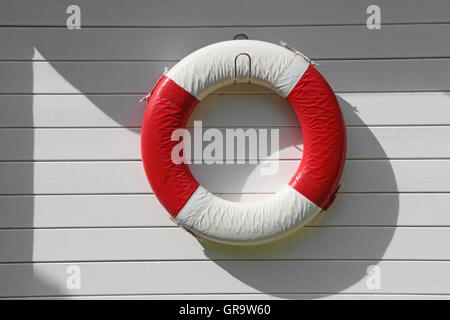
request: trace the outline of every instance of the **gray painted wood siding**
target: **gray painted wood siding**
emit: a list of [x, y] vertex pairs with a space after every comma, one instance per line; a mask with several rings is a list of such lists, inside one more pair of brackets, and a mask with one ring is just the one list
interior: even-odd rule
[[[308, 298], [343, 299], [450, 298], [450, 61], [450, 3], [446, 0], [421, 1], [417, 0], [380, 1], [382, 29], [369, 31], [366, 26], [368, 1], [345, 0], [297, 1], [159, 1], [131, 0], [125, 7], [121, 1], [76, 1], [81, 9], [81, 30], [66, 29], [66, 9], [73, 1], [4, 0], [0, 2], [0, 129], [0, 298], [22, 297], [97, 298], [284, 299]], [[173, 223], [152, 192], [141, 164], [139, 134], [145, 105], [137, 103], [166, 69], [191, 52], [207, 44], [230, 39], [242, 32], [251, 38], [273, 42], [286, 41], [315, 60], [335, 91], [345, 117], [348, 135], [348, 154], [340, 191], [335, 204], [301, 231], [281, 241], [257, 248], [234, 248], [196, 239]], [[241, 85], [219, 89], [200, 103], [189, 121], [202, 120], [205, 127], [278, 128], [281, 134], [279, 173], [275, 176], [261, 176], [257, 165], [192, 165], [193, 173], [202, 184], [223, 198], [236, 201], [255, 201], [277, 191], [294, 173], [301, 159], [301, 129], [290, 106], [275, 94], [257, 86]], [[82, 288], [73, 290], [66, 287], [68, 267], [76, 265], [81, 269]], [[367, 285], [368, 267], [379, 266], [382, 287], [374, 289]]]

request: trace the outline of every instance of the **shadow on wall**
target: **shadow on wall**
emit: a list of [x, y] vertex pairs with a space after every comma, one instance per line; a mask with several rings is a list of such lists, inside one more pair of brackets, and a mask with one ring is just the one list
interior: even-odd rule
[[[4, 194], [0, 197], [0, 201], [5, 201], [2, 206], [6, 211], [1, 213], [9, 216], [14, 215], [21, 215], [19, 226], [27, 229], [0, 230], [0, 253], [3, 258], [1, 262], [12, 262], [0, 265], [0, 297], [16, 297], [26, 295], [36, 295], [36, 289], [43, 295], [47, 294], [56, 295], [61, 294], [58, 285], [54, 284], [52, 280], [40, 274], [38, 269], [32, 265], [34, 248], [34, 231], [27, 228], [34, 225], [34, 164], [33, 160], [34, 152], [34, 133], [30, 130], [28, 135], [24, 134], [19, 141], [15, 141], [14, 147], [17, 149], [17, 153], [25, 156], [29, 160], [20, 162], [8, 161], [0, 163], [1, 186]], [[23, 118], [30, 122], [26, 126], [33, 127], [33, 96], [34, 80], [33, 63], [23, 63], [24, 67], [21, 71], [20, 78], [11, 77], [11, 82], [18, 81], [20, 88], [20, 92], [27, 93], [21, 96], [20, 105], [14, 106], [23, 110]], [[34, 55], [33, 44], [22, 48], [23, 52], [28, 52], [30, 61]], [[16, 265], [14, 262], [22, 262]]]
[[[281, 296], [286, 299], [286, 294], [304, 293], [321, 295], [325, 296], [335, 293], [343, 292], [367, 277], [367, 268], [376, 264], [383, 256], [393, 237], [396, 228], [374, 228], [370, 230], [358, 227], [314, 227], [320, 219], [324, 219], [328, 216], [344, 214], [343, 210], [362, 210], [361, 205], [350, 205], [345, 208], [339, 205], [342, 197], [337, 196], [337, 200], [329, 210], [309, 225], [314, 226], [304, 228], [294, 234], [275, 242], [264, 245], [245, 247], [236, 247], [224, 245], [205, 240], [200, 240], [206, 255], [219, 266], [227, 272], [247, 285], [260, 292], [276, 296], [285, 293]], [[395, 226], [397, 222], [399, 207], [398, 195], [394, 192], [387, 201], [376, 202], [377, 209], [366, 208], [375, 214], [379, 212], [389, 213], [386, 225]], [[389, 161], [383, 161], [381, 166], [377, 172], [385, 181], [386, 190], [398, 190], [393, 170]], [[353, 119], [352, 123], [359, 125], [364, 125], [352, 106], [342, 98], [338, 98], [341, 107], [347, 119]], [[387, 158], [382, 147], [369, 129], [362, 127], [369, 138], [367, 142], [371, 150], [376, 151], [378, 158]], [[353, 175], [361, 174], [352, 171], [347, 160], [344, 172], [345, 180], [351, 181]], [[362, 290], [367, 289], [364, 282]], [[321, 253], [315, 255], [316, 250]], [[241, 177], [239, 181], [246, 180]], [[375, 178], [367, 176], [367, 179]], [[350, 264], [347, 260], [353, 260]], [[348, 140], [349, 145], [353, 142]]]
[[[0, 265], [0, 297], [41, 296], [49, 296], [72, 295], [77, 293], [66, 289], [65, 280], [68, 276], [63, 268], [57, 270], [64, 274], [51, 274], [40, 268], [40, 264], [35, 255], [35, 240], [36, 236], [34, 231], [35, 195], [43, 191], [36, 190], [35, 171], [35, 145], [34, 132], [30, 129], [27, 134], [23, 133], [19, 139], [14, 142], [15, 154], [20, 155], [20, 159], [16, 159], [0, 162], [0, 202], [5, 211], [0, 213], [0, 247], [0, 262], [7, 263]], [[130, 96], [123, 100], [136, 104], [132, 107], [125, 105], [111, 107], [108, 102], [103, 96], [84, 94], [89, 91], [92, 84], [83, 77], [83, 70], [77, 73], [70, 62], [61, 64], [46, 61], [45, 57], [54, 49], [55, 43], [42, 43], [37, 40], [30, 40], [16, 45], [22, 54], [27, 56], [27, 61], [4, 62], [2, 68], [7, 75], [12, 65], [14, 71], [7, 77], [7, 82], [1, 83], [3, 87], [0, 91], [13, 94], [15, 103], [14, 107], [20, 110], [20, 128], [31, 128], [35, 126], [36, 118], [34, 101], [36, 92], [42, 93], [40, 88], [44, 82], [49, 89], [53, 85], [59, 88], [64, 87], [63, 94], [77, 94], [81, 101], [85, 100], [103, 112], [120, 126], [129, 127], [131, 123], [140, 123], [146, 106], [138, 102], [134, 95]], [[14, 219], [14, 225], [9, 225], [8, 217], [20, 216]], [[56, 92], [46, 91], [42, 94], [51, 98], [58, 95], [47, 94]], [[71, 38], [69, 34], [66, 41], [70, 42]], [[132, 132], [137, 133], [136, 129], [130, 128]], [[153, 86], [149, 82], [148, 89]], [[39, 61], [33, 62], [36, 57]]]
[[[141, 121], [146, 105], [138, 102], [135, 94], [114, 97], [125, 103], [111, 105], [109, 99], [105, 99], [105, 95], [91, 89], [95, 87], [88, 74], [91, 62], [78, 63], [53, 61], [47, 61], [46, 57], [51, 56], [55, 50], [70, 50], [83, 43], [83, 33], [67, 29], [65, 43], [57, 43], [50, 37], [22, 38], [14, 43], [14, 50], [21, 53], [21, 58], [25, 61], [8, 61], [2, 63], [1, 69], [8, 76], [2, 84], [1, 92], [8, 94], [13, 93], [15, 106], [21, 113], [18, 127], [33, 128], [36, 122], [34, 100], [36, 92], [48, 97], [57, 97], [59, 91], [63, 94], [76, 94], [79, 98], [78, 103], [92, 105], [107, 116], [120, 127], [130, 128], [133, 133], [137, 133], [135, 128]], [[20, 159], [0, 162], [0, 201], [7, 212], [0, 212], [0, 227], [6, 229], [0, 231], [0, 262], [9, 262], [0, 266], [0, 297], [72, 295], [73, 291], [65, 290], [65, 283], [55, 283], [54, 275], [42, 273], [34, 256], [35, 236], [34, 229], [35, 195], [41, 191], [36, 190], [34, 153], [35, 145], [34, 133], [31, 129], [28, 134], [21, 135], [20, 141], [15, 141], [15, 153], [20, 155]], [[114, 84], [127, 82], [120, 70], [109, 78], [115, 79], [105, 86], [107, 92], [120, 93]], [[155, 82], [148, 74], [148, 70], [133, 70], [129, 73], [147, 74], [148, 81], [135, 91], [141, 94], [149, 90]], [[19, 222], [13, 226], [1, 224], [3, 215], [20, 215]], [[162, 73], [163, 69], [157, 69], [156, 73]], [[66, 279], [67, 275], [63, 274], [61, 279]], [[85, 68], [73, 67], [77, 64]], [[104, 64], [107, 71], [108, 65]]]
[[[366, 276], [366, 267], [375, 263], [372, 261], [362, 261], [351, 274], [342, 268], [329, 270], [330, 263], [323, 261], [319, 262], [323, 267], [317, 267], [318, 264], [311, 265], [306, 261], [314, 244], [320, 242], [321, 237], [326, 238], [330, 228], [308, 228], [280, 241], [265, 246], [235, 248], [208, 242], [202, 242], [206, 254], [223, 269], [244, 283], [258, 291], [275, 295], [280, 292], [291, 293], [303, 292], [324, 294], [343, 291]], [[20, 154], [27, 154], [30, 161], [18, 162], [13, 167], [8, 165], [8, 170], [1, 170], [3, 181], [14, 181], [14, 190], [3, 187], [10, 193], [19, 194], [20, 207], [27, 212], [23, 225], [33, 226], [35, 184], [34, 177], [34, 136], [31, 134], [15, 147], [24, 149]], [[0, 272], [0, 283], [6, 284], [0, 287], [0, 296], [12, 296], [32, 294], [47, 295], [63, 295], [69, 293], [62, 290], [62, 284], [53, 284], [51, 278], [41, 275], [30, 263], [1, 265], [2, 270], [8, 268], [16, 274], [15, 279], [5, 279], [5, 274], [12, 274]], [[3, 230], [0, 250], [7, 258], [7, 262], [33, 262], [34, 233], [32, 229], [22, 229], [20, 230]], [[13, 88], [18, 88], [17, 92], [28, 94], [22, 95], [24, 118], [29, 119], [29, 127], [33, 126], [33, 95], [29, 94], [33, 91], [34, 82], [33, 73], [33, 64], [20, 62], [23, 67], [19, 75], [11, 75], [11, 82], [16, 82]], [[395, 229], [384, 229], [379, 231], [375, 242], [369, 243], [373, 239], [369, 236], [357, 251], [348, 253], [348, 258], [365, 256], [376, 261], [382, 257], [392, 238]], [[89, 91], [91, 83], [85, 79], [81, 71], [74, 70], [70, 63], [62, 64], [50, 64], [75, 88], [83, 94]], [[127, 112], [127, 105], [119, 110], [112, 109], [101, 97], [94, 95], [85, 96], [102, 111], [121, 125], [128, 126], [118, 119], [124, 119], [122, 112]], [[34, 57], [33, 47], [37, 48], [45, 57], [54, 44], [48, 45], [31, 40], [23, 45], [23, 52], [29, 52], [29, 61]], [[379, 203], [379, 209], [391, 213], [389, 224], [395, 225], [398, 213], [398, 198], [394, 197], [388, 202]], [[380, 173], [388, 180], [384, 183], [392, 190], [396, 190], [396, 182], [390, 163], [385, 161]], [[381, 156], [385, 157], [384, 151], [369, 129], [365, 129], [370, 137], [369, 143], [372, 150], [377, 150]], [[340, 103], [345, 113], [358, 118], [353, 109], [348, 103], [340, 99]], [[294, 256], [289, 262], [280, 261], [282, 256]], [[334, 209], [336, 205], [329, 210], [328, 215], [338, 214]], [[244, 261], [231, 261], [235, 259], [240, 260], [255, 260], [254, 262]], [[332, 243], [333, 248], [339, 248], [339, 244]], [[245, 175], [240, 181], [245, 183]], [[118, 74], [117, 82], [122, 81]], [[150, 88], [153, 84], [149, 83], [146, 87]], [[352, 175], [351, 171], [343, 174]], [[359, 119], [360, 125], [365, 124]], [[6, 166], [5, 161], [0, 166]], [[146, 106], [142, 105], [142, 112]], [[14, 233], [13, 238], [8, 235]], [[286, 147], [282, 143], [281, 148]]]

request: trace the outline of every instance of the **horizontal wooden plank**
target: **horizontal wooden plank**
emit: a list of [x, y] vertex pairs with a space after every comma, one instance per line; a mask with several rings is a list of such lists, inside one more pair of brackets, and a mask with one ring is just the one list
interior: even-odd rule
[[[0, 182], [0, 194], [53, 194], [118, 193], [145, 193], [152, 192], [145, 175], [141, 161], [126, 161], [122, 162], [110, 161], [103, 162], [99, 161], [93, 162], [0, 162], [0, 174], [3, 178]], [[347, 160], [343, 173], [341, 192], [448, 192], [450, 188], [450, 160]], [[297, 170], [300, 160], [269, 162], [256, 165], [250, 164], [219, 164], [209, 165], [205, 164], [191, 165], [192, 172], [199, 182], [209, 190], [216, 193], [266, 193], [275, 192], [288, 182]], [[272, 169], [264, 171], [261, 166]]]
[[[348, 126], [393, 125], [441, 125], [450, 124], [450, 95], [446, 92], [417, 92], [387, 93], [338, 93], [337, 98], [344, 116], [345, 121]], [[195, 108], [187, 124], [192, 127], [194, 120], [201, 120], [204, 126], [218, 127], [225, 126], [298, 126], [298, 120], [293, 110], [287, 101], [275, 94], [244, 93], [248, 91], [256, 91], [257, 86], [236, 85], [226, 87], [207, 97]], [[61, 96], [35, 96], [44, 99], [47, 105], [55, 105]], [[227, 93], [234, 87], [244, 91], [240, 93]], [[107, 104], [101, 102], [98, 104], [102, 110], [107, 110], [101, 106]], [[67, 120], [67, 115], [65, 120], [61, 119], [62, 123]], [[71, 96], [65, 96], [68, 101]], [[112, 112], [114, 119], [118, 118]], [[128, 123], [125, 118], [124, 123]], [[135, 124], [140, 126], [140, 122]], [[55, 108], [51, 110], [56, 112]]]
[[0, 127], [7, 127], [108, 127], [133, 127], [140, 126], [146, 106], [146, 104], [138, 102], [142, 95], [39, 95], [32, 96], [25, 95], [0, 95]]
[[[125, 7], [120, 0], [100, 1], [93, 1], [82, 0], [75, 3], [81, 7], [81, 20], [82, 26], [227, 26], [240, 25], [244, 26], [253, 25], [294, 25], [347, 24], [365, 24], [368, 16], [365, 9], [374, 2], [369, 1], [347, 0], [340, 1], [324, 0], [312, 3], [306, 0], [296, 1], [281, 0], [275, 3], [267, 0], [261, 1], [252, 0], [243, 2], [234, 0], [223, 3], [219, 3], [202, 0], [189, 1], [173, 0], [161, 2], [150, 2], [143, 0], [136, 0], [128, 1]], [[65, 26], [67, 17], [66, 8], [74, 3], [69, 0], [60, 1], [54, 0], [47, 0], [39, 5], [29, 0], [3, 0], [0, 6], [0, 25], [24, 25]], [[383, 23], [414, 22], [450, 22], [450, 16], [448, 12], [448, 3], [444, 0], [433, 0], [425, 3], [419, 0], [406, 0], [396, 1], [380, 0], [376, 2], [382, 9], [382, 19]]]
[[371, 127], [367, 128], [359, 127], [347, 128], [347, 158], [353, 159], [376, 158], [437, 158], [450, 156], [450, 148], [445, 148], [446, 142], [450, 141], [450, 127], [441, 126], [437, 127], [430, 126], [426, 127], [407, 127]]
[[433, 125], [437, 124], [441, 125], [450, 123], [450, 108], [446, 107], [450, 104], [450, 94], [446, 93], [432, 92], [414, 92], [410, 93], [342, 93], [338, 94], [338, 100], [344, 115], [347, 125]]
[[[345, 166], [343, 176], [341, 180], [342, 186], [340, 190], [344, 192], [443, 192], [450, 191], [449, 172], [450, 161], [446, 160], [347, 160]], [[275, 192], [290, 180], [298, 168], [299, 160], [295, 161], [281, 161], [278, 166], [273, 162], [269, 163], [274, 170], [276, 177], [262, 175], [261, 167], [254, 165], [192, 165], [192, 172], [201, 184], [208, 189], [218, 193], [239, 192]], [[230, 175], [236, 179], [229, 179]]]
[[450, 47], [449, 42], [450, 24], [421, 24], [419, 25], [387, 25], [376, 31], [370, 30], [365, 26], [301, 27], [256, 27], [198, 28], [130, 28], [125, 29], [107, 28], [83, 29], [76, 31], [65, 28], [0, 28], [0, 43], [8, 43], [0, 53], [0, 59], [9, 60], [23, 60], [40, 59], [33, 55], [32, 46], [36, 47], [46, 59], [53, 60], [179, 60], [197, 49], [213, 43], [232, 39], [235, 34], [244, 33], [251, 39], [279, 43], [282, 39], [313, 59], [358, 58], [393, 58], [446, 57], [450, 56]]
[[0, 230], [2, 249], [0, 253], [0, 262], [88, 261], [114, 261], [159, 260], [261, 259], [334, 259], [437, 260], [450, 260], [450, 254], [450, 227], [444, 227], [319, 227], [305, 227], [294, 235], [270, 244], [250, 247], [243, 246], [227, 246], [204, 240], [198, 240], [181, 228], [137, 228], [63, 229], [28, 229]]
[[[146, 105], [138, 102], [142, 95], [39, 95], [32, 96], [23, 95], [0, 95], [0, 127], [140, 127]], [[450, 95], [443, 92], [409, 92], [407, 93], [339, 93], [338, 97], [347, 125], [450, 125]], [[274, 94], [212, 94], [200, 103], [190, 118], [190, 125], [196, 120], [202, 120], [204, 126], [293, 126], [298, 125], [298, 121], [292, 109], [285, 100]], [[256, 112], [261, 116], [255, 117]]]
[[[101, 129], [0, 129], [0, 160], [141, 160], [140, 129], [127, 129], [103, 128]], [[450, 139], [450, 126], [428, 127], [351, 127], [347, 129], [348, 142], [347, 159], [423, 158], [450, 158], [450, 148], [443, 147]], [[302, 155], [302, 136], [300, 127], [247, 127], [235, 132], [245, 142], [245, 133], [265, 130], [268, 135], [267, 145], [276, 130], [279, 136], [279, 147], [272, 149], [272, 153], [268, 155], [253, 155], [249, 153], [248, 146], [244, 155], [232, 154], [226, 154], [226, 130], [234, 130], [238, 128], [219, 128], [224, 140], [223, 153], [223, 159], [265, 159], [269, 156], [281, 159], [300, 159]], [[202, 151], [210, 142], [204, 141]], [[192, 129], [192, 139], [196, 139]], [[207, 128], [202, 128], [205, 133]]]
[[[144, 93], [149, 91], [163, 72], [165, 68], [173, 66], [174, 62], [50, 62], [45, 61], [33, 62], [8, 62], [2, 61], [0, 65], [0, 93], [5, 94], [33, 93], [42, 94], [81, 93], [85, 94], [96, 93]], [[401, 91], [447, 91], [450, 87], [450, 59], [406, 59], [399, 60], [322, 60], [318, 68], [336, 91], [356, 92]]]
[[[449, 262], [411, 262], [341, 261], [225, 261], [221, 262], [184, 262], [174, 263], [170, 262], [120, 263], [76, 263], [81, 273], [81, 288], [73, 290], [67, 289], [68, 269], [72, 264], [9, 264], [0, 266], [0, 296], [66, 295], [109, 294], [200, 294], [217, 293], [221, 294], [252, 293], [263, 293], [275, 296], [285, 293], [313, 293], [325, 296], [335, 293], [356, 294], [380, 294], [384, 293], [407, 294], [413, 291], [417, 294], [448, 294], [450, 286]], [[381, 289], [375, 289], [367, 284], [370, 279], [365, 270], [372, 265], [377, 265], [381, 273]]]
[[140, 159], [140, 129], [117, 129], [110, 128], [106, 129], [0, 129], [0, 149], [10, 155], [0, 156], [0, 160], [28, 160], [25, 158], [30, 157], [30, 150], [33, 150], [32, 158], [36, 160], [67, 159], [77, 160], [82, 159], [120, 159], [124, 160], [131, 159]]
[[[59, 195], [55, 196], [0, 196], [0, 228], [50, 228], [93, 227], [174, 227], [175, 225], [165, 210], [154, 195]], [[309, 225], [316, 226], [450, 226], [450, 217], [445, 209], [450, 207], [450, 194], [340, 194], [331, 208]], [[222, 198], [232, 201], [244, 202], [257, 201], [271, 195], [259, 194], [219, 194]]]

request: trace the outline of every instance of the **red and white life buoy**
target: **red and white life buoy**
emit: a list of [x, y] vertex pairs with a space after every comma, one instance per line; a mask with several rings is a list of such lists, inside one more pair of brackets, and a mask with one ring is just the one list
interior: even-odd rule
[[[163, 205], [179, 224], [195, 234], [215, 241], [232, 244], [254, 244], [276, 239], [303, 226], [322, 210], [326, 210], [334, 200], [345, 161], [346, 147], [346, 134], [344, 121], [336, 97], [326, 81], [307, 58], [295, 50], [266, 42], [251, 40], [236, 40], [217, 43], [198, 50], [181, 60], [159, 80], [152, 90], [142, 125], [141, 144], [144, 167], [154, 193]], [[251, 82], [271, 88], [288, 101], [294, 109], [301, 125], [303, 137], [303, 156], [298, 170], [289, 183], [274, 195], [262, 201], [253, 203], [235, 203], [218, 198], [200, 185], [192, 175], [187, 164], [174, 164], [171, 159], [172, 150], [178, 142], [171, 139], [174, 130], [185, 127], [189, 117], [198, 102], [214, 90], [234, 82], [247, 82], [250, 74]], [[236, 59], [240, 55], [245, 55], [250, 59]]]

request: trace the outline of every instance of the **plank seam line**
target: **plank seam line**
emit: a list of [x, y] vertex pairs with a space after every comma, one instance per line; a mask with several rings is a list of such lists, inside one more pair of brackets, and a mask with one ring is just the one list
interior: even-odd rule
[[0, 296], [0, 300], [15, 299], [38, 298], [46, 298], [50, 299], [55, 298], [78, 298], [82, 299], [84, 297], [124, 297], [143, 296], [141, 297], [150, 296], [162, 296], [166, 297], [175, 296], [210, 296], [233, 295], [237, 296], [242, 295], [254, 295], [258, 296], [271, 295], [316, 295], [320, 296], [327, 295], [339, 297], [340, 296], [350, 296], [354, 295], [369, 296], [405, 296], [418, 297], [425, 296], [450, 297], [450, 293], [431, 293], [427, 292], [419, 293], [405, 293], [383, 292], [348, 292], [344, 293], [340, 292], [269, 292], [213, 292], [212, 293], [204, 292], [197, 293], [191, 292], [183, 292], [177, 293], [127, 293], [119, 294], [121, 293], [105, 294], [99, 293], [71, 295], [64, 294], [58, 295], [36, 295]]
[[[104, 92], [72, 93], [65, 93], [57, 92], [59, 93], [43, 92], [38, 93], [16, 92], [1, 92], [0, 97], [3, 96], [100, 96], [111, 96], [134, 95], [144, 95], [149, 93], [144, 91], [142, 92]], [[348, 94], [352, 93], [369, 94], [374, 93], [372, 94], [383, 93], [389, 94], [402, 93], [446, 93], [450, 92], [450, 89], [441, 89], [431, 90], [427, 89], [421, 90], [417, 90], [383, 91], [339, 91], [335, 91], [335, 94]], [[231, 92], [215, 93], [213, 95], [247, 95], [251, 94], [260, 95], [276, 95], [271, 92]]]
[[[34, 127], [26, 126], [0, 126], [0, 130], [67, 130], [78, 129], [82, 130], [101, 129], [113, 130], [130, 129], [141, 129], [141, 126], [32, 126]], [[364, 128], [368, 129], [375, 128], [412, 128], [433, 127], [442, 128], [442, 127], [450, 129], [450, 122], [448, 123], [424, 124], [366, 124], [368, 125], [360, 124], [347, 124], [346, 128]], [[215, 128], [223, 129], [232, 128], [279, 128], [283, 129], [288, 128], [301, 128], [301, 124], [283, 125], [276, 125], [261, 125], [219, 125], [215, 126], [211, 125], [202, 125], [202, 129]], [[187, 126], [186, 129], [193, 129], [193, 126]]]
[[[0, 92], [0, 96], [87, 96], [85, 97], [94, 96], [131, 96], [140, 96], [149, 92], [147, 91], [143, 92], [95, 92], [79, 93], [49, 92], [41, 92], [37, 93], [25, 92]], [[363, 91], [356, 91], [346, 90], [334, 91], [335, 94], [353, 94], [357, 95], [366, 94], [395, 94], [418, 93], [431, 93], [445, 93], [450, 92], [450, 89], [438, 89], [434, 90], [428, 89], [421, 90], [420, 88], [415, 90], [399, 90], [393, 91], [389, 90]], [[211, 95], [242, 95], [246, 94], [271, 95], [277, 95], [273, 92], [249, 91], [230, 91], [228, 92], [216, 92]]]
[[[366, 23], [335, 23], [333, 24], [255, 24], [240, 24], [218, 25], [125, 25], [127, 24], [119, 25], [83, 24], [83, 29], [140, 29], [138, 28], [147, 29], [177, 29], [184, 28], [188, 29], [207, 28], [241, 28], [245, 27], [252, 28], [285, 28], [308, 27], [346, 27], [359, 26], [366, 27]], [[65, 29], [67, 25], [61, 24], [4, 24], [0, 23], [0, 28], [56, 28]], [[397, 22], [383, 22], [383, 25], [396, 26], [427, 25], [441, 25], [450, 24], [450, 21], [415, 21], [411, 22], [405, 21], [399, 21]]]
[[[46, 159], [24, 160], [16, 159], [0, 160], [0, 163], [84, 163], [88, 162], [92, 163], [101, 162], [141, 162], [141, 158], [121, 159], [116, 159], [99, 158], [95, 159]], [[450, 157], [441, 156], [443, 157], [407, 157], [403, 158], [399, 157], [381, 158], [383, 157], [351, 158], [346, 158], [346, 160], [351, 161], [419, 161], [425, 161], [446, 160], [450, 160]], [[244, 164], [244, 165], [256, 165], [261, 163], [258, 162], [264, 161], [276, 161], [283, 162], [298, 161], [302, 159], [299, 157], [297, 158], [281, 158], [276, 160], [270, 159], [261, 158], [255, 159], [247, 159], [235, 158], [232, 160], [242, 160], [246, 162], [257, 161], [258, 163], [255, 164], [249, 163]], [[216, 159], [209, 159], [205, 158], [204, 161], [214, 160]], [[221, 161], [230, 160], [232, 159], [221, 159]], [[229, 165], [243, 165], [243, 164], [228, 164]]]
[[[53, 231], [64, 230], [77, 230], [75, 231], [90, 230], [102, 231], [115, 230], [175, 230], [173, 229], [182, 230], [182, 228], [176, 225], [170, 226], [171, 225], [151, 226], [136, 226], [87, 226], [65, 227], [1, 227], [0, 231], [12, 232], [17, 231], [28, 231], [41, 230], [45, 231], [49, 230]], [[302, 227], [302, 229], [374, 229], [407, 229], [405, 230], [411, 229], [426, 230], [430, 228], [435, 229], [450, 229], [450, 225], [323, 225], [313, 224]]]
[[[181, 61], [178, 59], [109, 59], [105, 58], [103, 59], [0, 59], [0, 63], [5, 63], [9, 62], [14, 63], [26, 62], [33, 63], [53, 62], [74, 63], [95, 63], [99, 62], [112, 63], [175, 63]], [[405, 56], [401, 57], [391, 56], [369, 57], [346, 57], [336, 58], [332, 57], [322, 58], [318, 58], [313, 56], [309, 59], [320, 62], [333, 61], [373, 61], [396, 60], [427, 60], [446, 59], [450, 59], [450, 56], [446, 55], [438, 56], [430, 56], [425, 55], [421, 56]]]
[[[56, 159], [34, 160], [0, 160], [0, 163], [4, 164], [13, 163], [11, 164], [18, 163], [16, 164], [23, 163], [74, 163], [72, 164], [81, 163], [103, 163], [101, 162], [110, 163], [131, 163], [129, 162], [141, 163], [142, 161], [136, 158], [137, 159]], [[448, 157], [417, 157], [399, 158], [395, 157], [389, 158], [371, 158], [346, 158], [347, 161], [375, 161], [379, 162], [381, 161], [385, 162], [398, 161], [406, 162], [421, 161], [443, 161], [447, 162], [450, 158]], [[296, 162], [302, 158], [296, 158], [268, 159], [233, 159], [236, 160], [241, 160], [252, 161], [256, 160], [259, 162], [263, 161], [268, 162], [277, 162], [275, 161], [284, 162]], [[227, 164], [232, 166], [235, 165], [255, 165], [247, 163], [245, 164]]]
[[[395, 57], [391, 58], [387, 57], [375, 58], [363, 58], [365, 57], [357, 58], [316, 58], [312, 57], [310, 58], [320, 62], [347, 61], [345, 62], [358, 61], [386, 61], [409, 60], [450, 60], [450, 56], [425, 56], [421, 56], [417, 58], [413, 57]], [[172, 60], [168, 59], [161, 60], [145, 59], [121, 60], [123, 59], [115, 60], [93, 59], [84, 59], [80, 60], [74, 59], [66, 59], [62, 60], [55, 60], [52, 62], [58, 62], [63, 64], [80, 63], [80, 64], [85, 63], [109, 64], [116, 63], [124, 63], [128, 64], [135, 63], [175, 63], [181, 61], [180, 59], [176, 59]], [[0, 62], [7, 63], [46, 63], [53, 61], [48, 59], [37, 60], [0, 60]]]
[[159, 263], [178, 263], [182, 262], [195, 263], [204, 263], [227, 262], [235, 263], [250, 262], [321, 262], [340, 262], [344, 263], [348, 262], [355, 263], [353, 262], [392, 263], [428, 263], [437, 264], [435, 263], [448, 264], [450, 259], [393, 259], [371, 258], [364, 259], [358, 258], [336, 258], [326, 259], [322, 258], [300, 259], [291, 258], [267, 259], [258, 258], [252, 259], [247, 258], [225, 259], [210, 259], [204, 258], [202, 259], [127, 259], [105, 260], [56, 260], [12, 261], [0, 261], [0, 267], [14, 265], [42, 265], [51, 264], [60, 265], [77, 263], [78, 264], [137, 264], [144, 263], [148, 264]]
[[[108, 192], [100, 193], [102, 192], [80, 193], [74, 193], [68, 192], [66, 193], [0, 193], [0, 197], [28, 196], [124, 196], [137, 195], [135, 196], [144, 195], [154, 195], [154, 192]], [[337, 194], [364, 195], [380, 195], [378, 194], [395, 195], [410, 194], [419, 195], [417, 194], [423, 195], [440, 194], [445, 195], [450, 194], [450, 191], [393, 191], [389, 192], [383, 191], [368, 191], [364, 192], [360, 191], [353, 191], [343, 192], [341, 191]], [[270, 195], [276, 192], [243, 192], [239, 193], [227, 192], [229, 193], [221, 192], [212, 192], [213, 194], [218, 195]]]

